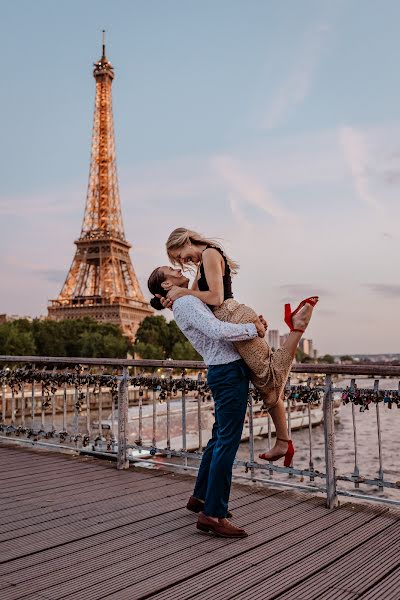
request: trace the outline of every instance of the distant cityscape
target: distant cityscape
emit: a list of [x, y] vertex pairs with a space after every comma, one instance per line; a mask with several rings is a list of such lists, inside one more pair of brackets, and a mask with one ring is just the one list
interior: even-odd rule
[[[400, 364], [400, 353], [365, 354], [354, 354], [326, 355], [319, 358], [318, 351], [314, 346], [313, 340], [308, 338], [302, 338], [299, 344], [299, 349], [302, 354], [301, 360], [305, 362], [326, 360], [327, 357], [331, 358], [333, 362], [340, 364], [367, 363], [377, 363]], [[276, 350], [282, 347], [286, 341], [289, 334], [280, 334], [279, 330], [272, 329], [268, 331], [267, 338], [269, 346]]]
[[[275, 350], [282, 348], [286, 341], [290, 334], [280, 334], [279, 330], [272, 329], [268, 331], [267, 338], [269, 346]], [[318, 357], [318, 351], [314, 348], [313, 339], [302, 338], [300, 341], [299, 346], [300, 351], [306, 356], [312, 359], [316, 360]]]

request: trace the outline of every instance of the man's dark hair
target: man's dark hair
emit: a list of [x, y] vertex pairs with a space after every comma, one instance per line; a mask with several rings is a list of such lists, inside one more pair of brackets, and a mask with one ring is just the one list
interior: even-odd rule
[[162, 287], [162, 283], [166, 282], [166, 277], [161, 267], [158, 267], [153, 271], [149, 277], [148, 282], [148, 288], [151, 293], [154, 297], [149, 301], [152, 307], [157, 310], [163, 310], [164, 308], [159, 298], [155, 297], [156, 293], [165, 298], [168, 292]]

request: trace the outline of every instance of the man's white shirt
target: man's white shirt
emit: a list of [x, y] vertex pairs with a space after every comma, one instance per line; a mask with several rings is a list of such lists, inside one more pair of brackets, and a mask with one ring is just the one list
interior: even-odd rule
[[203, 358], [204, 362], [208, 365], [226, 364], [240, 359], [240, 356], [233, 346], [233, 342], [253, 339], [258, 335], [254, 323], [242, 324], [225, 323], [217, 319], [212, 312], [200, 299], [190, 294], [176, 299], [173, 305], [173, 314], [178, 326], [197, 351]]

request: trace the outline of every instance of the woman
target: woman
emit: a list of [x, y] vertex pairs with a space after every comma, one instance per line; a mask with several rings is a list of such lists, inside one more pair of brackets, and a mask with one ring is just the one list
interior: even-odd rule
[[[175, 300], [183, 295], [190, 294], [199, 298], [211, 308], [219, 320], [235, 323], [245, 323], [258, 321], [258, 316], [253, 309], [236, 301], [233, 297], [231, 275], [237, 273], [239, 265], [227, 256], [218, 242], [204, 237], [194, 231], [184, 228], [178, 228], [171, 233], [166, 244], [167, 253], [173, 265], [183, 268], [196, 268], [197, 270], [192, 289], [184, 289], [173, 285], [167, 291], [167, 299], [162, 301], [163, 307], [170, 307]], [[291, 332], [282, 348], [272, 352], [265, 339], [261, 338], [235, 343], [235, 347], [250, 369], [252, 382], [262, 396], [264, 407], [268, 409], [275, 425], [276, 435], [276, 443], [270, 451], [259, 455], [264, 460], [273, 461], [285, 457], [284, 466], [290, 466], [293, 457], [294, 448], [288, 434], [283, 396], [284, 387], [300, 340], [310, 320], [313, 308], [319, 299], [315, 296], [302, 301], [296, 310], [292, 312], [289, 304], [285, 304], [285, 321]]]

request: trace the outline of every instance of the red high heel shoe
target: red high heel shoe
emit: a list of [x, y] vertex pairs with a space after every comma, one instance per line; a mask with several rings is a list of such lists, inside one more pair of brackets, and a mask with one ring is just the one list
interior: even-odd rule
[[291, 312], [291, 308], [290, 304], [285, 304], [285, 308], [284, 319], [285, 322], [288, 326], [291, 332], [299, 332], [304, 333], [305, 330], [299, 329], [294, 328], [293, 324], [292, 319], [301, 309], [306, 303], [314, 307], [319, 299], [318, 295], [313, 297], [310, 297], [302, 301], [295, 310], [296, 311]]
[[272, 459], [268, 458], [265, 453], [259, 455], [259, 458], [272, 462], [278, 460], [283, 457], [284, 457], [284, 466], [286, 467], [290, 467], [294, 454], [295, 450], [293, 445], [292, 440], [283, 439], [281, 438], [277, 438], [277, 440], [283, 441], [288, 443], [288, 447], [286, 453], [275, 457]]

